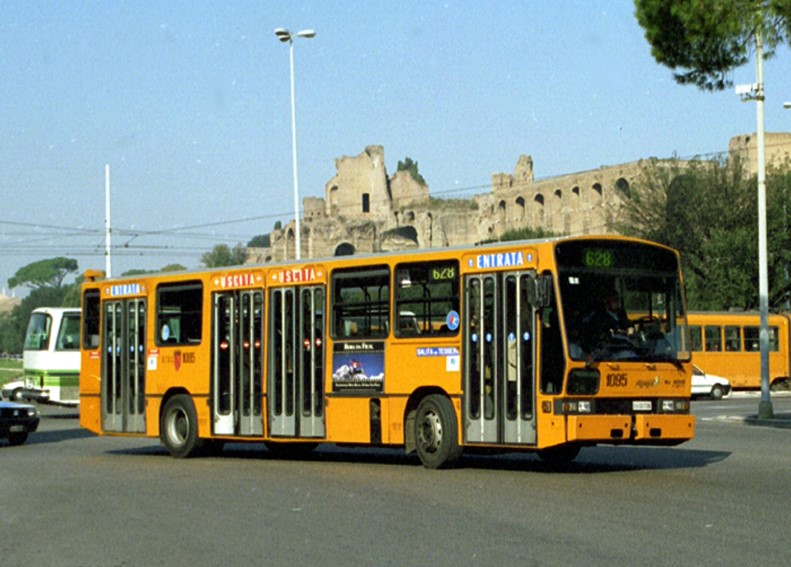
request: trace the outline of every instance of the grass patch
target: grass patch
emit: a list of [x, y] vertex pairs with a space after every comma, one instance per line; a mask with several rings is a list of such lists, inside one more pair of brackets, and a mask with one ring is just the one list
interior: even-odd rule
[[22, 359], [0, 359], [0, 384], [3, 384], [22, 375], [23, 368]]

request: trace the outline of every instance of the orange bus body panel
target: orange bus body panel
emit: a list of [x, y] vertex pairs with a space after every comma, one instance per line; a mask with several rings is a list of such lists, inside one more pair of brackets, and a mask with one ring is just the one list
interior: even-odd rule
[[[328, 443], [414, 447], [420, 434], [442, 436], [455, 418], [455, 441], [462, 446], [535, 451], [572, 444], [576, 447], [600, 444], [672, 444], [693, 438], [694, 419], [688, 412], [692, 368], [688, 360], [587, 362], [571, 356], [559, 290], [555, 245], [565, 241], [594, 242], [595, 262], [610, 261], [601, 251], [623, 243], [665, 248], [633, 239], [603, 236], [496, 244], [486, 246], [323, 259], [102, 280], [95, 274], [83, 284], [83, 313], [94, 313], [83, 324], [80, 385], [80, 426], [98, 434], [161, 437], [179, 435], [181, 426], [196, 427], [199, 440], [266, 442], [272, 446]], [[473, 311], [470, 288], [481, 284], [481, 309], [494, 309], [488, 331], [478, 336], [479, 314]], [[566, 391], [566, 384], [572, 372], [598, 374], [596, 390]], [[591, 415], [567, 409], [580, 401], [609, 407]], [[522, 345], [518, 360], [531, 360], [514, 371], [507, 361], [516, 342]], [[650, 415], [634, 409], [631, 400], [651, 404]], [[493, 361], [472, 360], [472, 349], [479, 349]], [[663, 400], [679, 405], [663, 415], [658, 408]], [[478, 372], [481, 387], [473, 394], [471, 373]], [[559, 375], [555, 383], [544, 383], [543, 372]], [[506, 321], [521, 324], [519, 333], [506, 328]], [[506, 407], [510, 396], [520, 396], [518, 405]], [[500, 396], [492, 407], [488, 396]]]

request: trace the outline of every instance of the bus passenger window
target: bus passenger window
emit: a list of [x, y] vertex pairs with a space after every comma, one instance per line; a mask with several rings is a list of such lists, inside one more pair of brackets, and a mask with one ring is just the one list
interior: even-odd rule
[[83, 316], [82, 318], [83, 348], [90, 350], [97, 349], [99, 345], [100, 321], [100, 295], [98, 290], [90, 289], [83, 294], [82, 309]]
[[458, 334], [458, 315], [460, 307], [460, 290], [458, 261], [434, 261], [404, 264], [399, 264], [396, 269], [395, 292], [395, 303], [398, 322], [395, 333], [396, 337], [413, 337], [418, 335], [451, 336]]
[[542, 370], [541, 375], [541, 392], [549, 394], [557, 394], [562, 392], [563, 380], [565, 369], [565, 359], [563, 351], [563, 338], [560, 332], [560, 328], [555, 297], [553, 293], [551, 305], [542, 309], [540, 318], [541, 322], [542, 333], [540, 353]]
[[725, 326], [725, 350], [729, 352], [738, 352], [742, 350], [741, 341], [741, 327], [737, 326]]
[[707, 352], [718, 352], [722, 351], [722, 342], [721, 327], [717, 326], [706, 326], [704, 330], [705, 336], [705, 344]]
[[744, 330], [745, 350], [754, 352], [760, 350], [760, 342], [759, 338], [760, 336], [759, 327], [755, 326], [746, 326]]
[[182, 345], [199, 343], [201, 339], [202, 319], [202, 286], [200, 282], [187, 282], [176, 284], [162, 284], [157, 290], [157, 340], [159, 345]]
[[690, 339], [690, 343], [691, 351], [696, 352], [700, 352], [703, 350], [702, 333], [701, 327], [698, 325], [690, 325], [689, 328]]
[[331, 308], [334, 327], [332, 331], [334, 338], [385, 338], [389, 333], [390, 273], [386, 266], [361, 269], [336, 270], [332, 275], [332, 287]]

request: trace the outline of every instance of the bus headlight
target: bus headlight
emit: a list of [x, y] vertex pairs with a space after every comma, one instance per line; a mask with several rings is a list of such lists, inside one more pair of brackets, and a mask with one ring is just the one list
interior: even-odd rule
[[688, 413], [690, 408], [688, 400], [661, 400], [661, 413]]
[[588, 414], [592, 413], [592, 404], [591, 400], [564, 400], [560, 405], [561, 414]]

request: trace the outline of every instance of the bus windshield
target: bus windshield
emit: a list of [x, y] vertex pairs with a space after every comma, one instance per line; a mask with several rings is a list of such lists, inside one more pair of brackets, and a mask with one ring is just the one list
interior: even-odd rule
[[569, 355], [574, 360], [591, 362], [604, 361], [669, 361], [690, 360], [682, 288], [676, 255], [671, 251], [638, 243], [610, 243], [602, 241], [582, 244], [576, 243], [571, 251], [568, 246], [558, 250], [559, 283]]
[[49, 314], [34, 312], [31, 315], [26, 332], [23, 350], [47, 350], [49, 345], [49, 341], [51, 329], [52, 318]]

